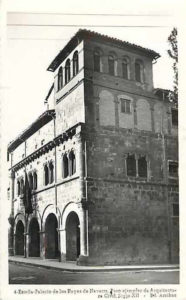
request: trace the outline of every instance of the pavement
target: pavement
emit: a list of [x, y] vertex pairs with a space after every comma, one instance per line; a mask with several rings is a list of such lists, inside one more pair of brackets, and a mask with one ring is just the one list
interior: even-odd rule
[[154, 271], [163, 270], [172, 271], [179, 270], [179, 266], [178, 264], [174, 264], [144, 265], [134, 265], [112, 266], [81, 266], [76, 264], [76, 262], [60, 262], [56, 259], [52, 259], [30, 258], [32, 257], [27, 258], [19, 256], [10, 256], [9, 258], [9, 262], [10, 262], [21, 265], [27, 265], [40, 267], [48, 269], [58, 270], [72, 272], [103, 272], [130, 271]]

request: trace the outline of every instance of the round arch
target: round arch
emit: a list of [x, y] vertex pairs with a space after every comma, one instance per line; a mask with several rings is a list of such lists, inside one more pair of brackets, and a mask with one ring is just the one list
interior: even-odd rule
[[23, 256], [24, 254], [24, 225], [22, 221], [22, 220], [19, 219], [16, 224], [15, 227], [15, 255], [19, 255]]
[[61, 213], [58, 207], [55, 207], [54, 204], [50, 204], [44, 209], [41, 219], [41, 230], [44, 231], [45, 229], [46, 220], [49, 214], [51, 214], [51, 213], [55, 215], [57, 219], [59, 226], [61, 225], [62, 219]]
[[30, 257], [39, 257], [40, 255], [40, 234], [39, 232], [40, 230], [38, 221], [36, 217], [34, 217], [30, 220], [28, 228], [29, 238], [29, 252], [28, 252]]
[[55, 258], [59, 257], [58, 238], [58, 221], [56, 215], [53, 213], [49, 213], [46, 219], [45, 224], [45, 257], [48, 258]]

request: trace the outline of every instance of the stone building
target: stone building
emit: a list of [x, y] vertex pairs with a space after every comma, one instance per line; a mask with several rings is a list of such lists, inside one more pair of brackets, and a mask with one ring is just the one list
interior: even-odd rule
[[[179, 262], [179, 217], [178, 184], [178, 116], [176, 107], [168, 101], [168, 90], [154, 89], [153, 82], [152, 64], [159, 58], [159, 54], [152, 50], [87, 30], [79, 30], [53, 60], [47, 70], [54, 73], [54, 81], [48, 96], [48, 109], [22, 133], [8, 145], [8, 154], [10, 177], [9, 195], [12, 202], [10, 220], [11, 226], [9, 240], [11, 255], [38, 256], [42, 258], [56, 258], [60, 261], [76, 260], [78, 264], [142, 264]], [[53, 87], [54, 99], [49, 96]], [[54, 101], [52, 110], [50, 101]]]

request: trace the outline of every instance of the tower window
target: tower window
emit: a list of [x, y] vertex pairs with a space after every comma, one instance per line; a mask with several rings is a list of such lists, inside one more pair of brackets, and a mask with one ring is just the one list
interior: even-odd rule
[[135, 156], [133, 153], [132, 155], [128, 154], [126, 162], [127, 164], [127, 176], [136, 176], [136, 161]]
[[101, 71], [101, 63], [100, 54], [98, 50], [94, 52], [94, 71], [99, 72]]
[[129, 79], [129, 62], [127, 58], [125, 58], [124, 60], [123, 58], [122, 65], [122, 75], [124, 79]]
[[139, 177], [143, 177], [147, 178], [147, 163], [146, 158], [144, 155], [142, 158], [141, 156], [138, 160], [138, 173]]
[[115, 66], [115, 62], [114, 57], [113, 55], [109, 55], [108, 60], [108, 64], [109, 74], [111, 75], [115, 75], [115, 69], [114, 71]]
[[65, 84], [67, 84], [70, 80], [70, 60], [69, 58], [66, 62], [65, 69]]
[[137, 60], [135, 63], [135, 77], [136, 81], [141, 82], [143, 82], [143, 78], [144, 74], [143, 74], [144, 72], [143, 67], [143, 63], [141, 61]]
[[73, 76], [77, 75], [77, 74], [79, 70], [79, 62], [78, 55], [78, 51], [75, 51], [74, 55], [73, 56]]

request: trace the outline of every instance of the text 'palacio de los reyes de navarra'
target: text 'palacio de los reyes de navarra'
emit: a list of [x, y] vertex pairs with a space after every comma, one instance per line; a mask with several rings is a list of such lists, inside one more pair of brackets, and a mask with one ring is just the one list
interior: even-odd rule
[[75, 261], [82, 265], [135, 265], [175, 263], [179, 262], [179, 211], [178, 188], [178, 111], [174, 104], [168, 100], [168, 90], [153, 87], [152, 65], [161, 56], [153, 50], [83, 29], [77, 32], [53, 60], [47, 70], [54, 73], [54, 82], [47, 96], [47, 109], [24, 131], [8, 145], [9, 179], [10, 183], [8, 189], [11, 206], [9, 238], [9, 254], [27, 257], [40, 257], [44, 259], [58, 259], [60, 264], [64, 261]]

